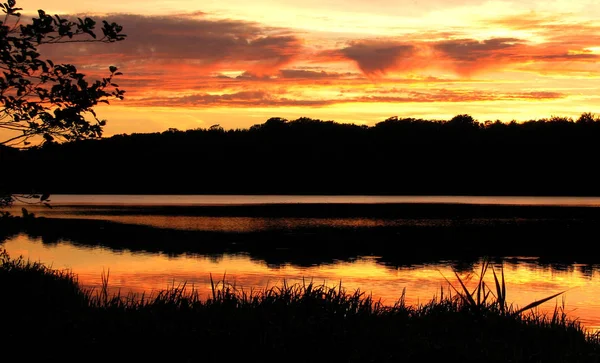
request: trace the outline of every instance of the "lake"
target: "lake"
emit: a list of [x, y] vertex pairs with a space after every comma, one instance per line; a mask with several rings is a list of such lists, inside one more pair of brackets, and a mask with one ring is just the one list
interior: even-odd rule
[[[184, 284], [207, 296], [210, 291], [210, 279], [227, 281], [247, 291], [265, 288], [278, 284], [310, 282], [332, 286], [340, 284], [349, 291], [359, 290], [392, 305], [405, 290], [407, 302], [413, 304], [428, 301], [443, 289], [445, 294], [451, 291], [446, 278], [456, 286], [455, 271], [463, 278], [475, 278], [483, 262], [478, 250], [462, 250], [468, 239], [498, 241], [512, 247], [493, 254], [496, 270], [503, 266], [507, 283], [508, 301], [521, 306], [561, 291], [567, 291], [563, 295], [542, 305], [540, 309], [547, 312], [564, 303], [569, 316], [577, 318], [590, 330], [600, 329], [600, 258], [590, 253], [572, 254], [577, 245], [588, 246], [596, 241], [590, 233], [598, 228], [600, 198], [574, 197], [471, 197], [449, 196], [274, 196], [52, 195], [52, 209], [28, 204], [29, 211], [47, 219], [49, 228], [40, 228], [10, 235], [0, 244], [13, 257], [21, 256], [76, 273], [84, 287], [99, 288], [103, 272], [109, 274], [109, 283], [113, 291], [146, 293]], [[560, 236], [563, 244], [557, 247], [549, 243], [553, 236]], [[14, 205], [13, 212], [20, 213], [21, 205]], [[440, 232], [432, 236], [432, 229]]]

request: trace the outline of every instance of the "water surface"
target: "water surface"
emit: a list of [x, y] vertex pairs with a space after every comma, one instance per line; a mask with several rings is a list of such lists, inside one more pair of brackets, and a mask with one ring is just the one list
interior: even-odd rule
[[108, 205], [112, 206], [127, 205], [229, 205], [252, 204], [294, 203], [451, 203], [505, 205], [544, 205], [567, 206], [600, 206], [600, 197], [540, 196], [397, 196], [327, 195], [66, 195], [51, 195], [50, 198], [53, 205]]
[[[192, 235], [193, 249], [172, 251], [181, 241], [174, 240], [158, 245], [151, 237], [153, 233], [137, 235], [135, 228], [130, 234], [108, 239], [122, 242], [109, 243], [96, 230], [80, 231], [27, 232], [10, 236], [0, 245], [12, 256], [21, 256], [51, 265], [55, 268], [72, 270], [85, 287], [96, 288], [100, 285], [102, 273], [109, 273], [110, 288], [123, 292], [151, 292], [186, 283], [208, 296], [210, 289], [210, 276], [220, 280], [225, 274], [226, 280], [245, 290], [264, 288], [283, 283], [311, 282], [333, 286], [340, 284], [351, 292], [358, 289], [388, 304], [393, 304], [405, 290], [407, 302], [413, 304], [427, 302], [443, 288], [445, 292], [451, 291], [445, 278], [455, 283], [454, 270], [464, 278], [477, 275], [481, 266], [481, 259], [417, 259], [396, 261], [403, 255], [385, 256], [374, 253], [354, 253], [366, 249], [340, 250], [321, 245], [320, 251], [303, 251], [308, 259], [300, 260], [297, 250], [287, 250], [276, 244], [260, 246], [262, 241], [254, 241], [255, 245], [251, 251], [223, 245]], [[150, 227], [183, 232], [200, 231], [220, 233], [283, 231], [282, 235], [293, 235], [298, 244], [312, 242], [321, 231], [373, 231], [383, 228], [399, 228], [410, 226], [445, 228], [453, 232], [456, 226], [484, 226], [482, 243], [494, 237], [500, 226], [522, 224], [532, 219], [537, 222], [548, 219], [542, 228], [560, 223], [573, 223], [582, 216], [561, 212], [557, 215], [531, 214], [515, 215], [510, 209], [497, 215], [478, 215], [479, 208], [466, 217], [453, 215], [452, 210], [430, 216], [384, 215], [363, 215], [349, 216], [319, 215], [320, 206], [338, 205], [349, 204], [381, 205], [396, 204], [418, 205], [432, 203], [443, 204], [516, 206], [585, 207], [594, 212], [600, 204], [600, 198], [574, 197], [348, 196], [293, 196], [85, 195], [52, 195], [51, 199], [52, 209], [28, 204], [27, 209], [41, 217], [74, 220], [110, 221], [118, 224]], [[600, 329], [600, 289], [599, 268], [600, 258], [583, 261], [575, 259], [551, 263], [538, 256], [513, 254], [497, 259], [496, 267], [504, 266], [507, 283], [508, 299], [519, 307], [566, 289], [565, 295], [541, 305], [540, 310], [549, 311], [563, 302], [570, 317], [577, 318], [591, 330]], [[291, 206], [315, 204], [308, 215], [254, 215], [259, 209], [246, 209], [239, 213], [210, 214], [211, 209], [193, 209], [202, 206], [245, 206], [278, 204]], [[546, 241], [533, 238], [531, 242], [550, 250], [554, 248]], [[448, 243], [463, 243], [450, 233]], [[360, 244], [368, 247], [372, 240], [366, 237]], [[12, 210], [18, 214], [22, 205], [16, 205]], [[122, 243], [124, 239], [135, 239], [135, 243]], [[574, 245], [566, 237], [565, 245]], [[396, 240], [405, 241], [400, 234]], [[422, 240], [425, 245], [434, 241]], [[297, 233], [307, 230], [311, 233]]]

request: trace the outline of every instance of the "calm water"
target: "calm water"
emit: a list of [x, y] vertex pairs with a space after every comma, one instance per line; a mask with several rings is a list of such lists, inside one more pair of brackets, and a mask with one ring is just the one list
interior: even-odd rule
[[[126, 249], [92, 246], [65, 239], [46, 243], [41, 238], [25, 234], [11, 236], [0, 245], [12, 256], [20, 256], [50, 264], [55, 268], [69, 269], [78, 274], [80, 282], [86, 287], [99, 287], [102, 273], [108, 271], [110, 286], [123, 292], [150, 292], [186, 283], [207, 296], [210, 290], [210, 274], [218, 280], [225, 275], [227, 280], [245, 289], [268, 287], [286, 281], [290, 283], [308, 281], [333, 286], [340, 283], [349, 290], [359, 289], [392, 305], [405, 289], [408, 303], [426, 302], [440, 292], [440, 288], [449, 289], [445, 277], [454, 282], [453, 271], [458, 270], [463, 277], [476, 274], [480, 268], [480, 261], [431, 261], [398, 267], [391, 267], [380, 262], [377, 256], [366, 256], [307, 266], [291, 263], [273, 265], [256, 256], [223, 252], [209, 255], [189, 254], [170, 256], [163, 253], [133, 253]], [[577, 205], [595, 207], [600, 206], [600, 198], [486, 197], [423, 197], [299, 196], [81, 196], [57, 195], [52, 197], [53, 209], [30, 207], [37, 215], [49, 217], [99, 219], [131, 224], [139, 224], [188, 230], [193, 229], [213, 231], [252, 231], [285, 226], [292, 228], [299, 226], [345, 226], [359, 224], [364, 227], [392, 224], [423, 223], [418, 220], [380, 220], [376, 218], [271, 218], [162, 215], [124, 212], [113, 213], [120, 208], [130, 206], [176, 205], [180, 206], [279, 203], [446, 203], [532, 205]], [[535, 258], [508, 256], [503, 261], [507, 283], [508, 300], [520, 306], [567, 289], [563, 297], [544, 303], [540, 309], [547, 311], [564, 302], [567, 311], [572, 318], [577, 318], [590, 330], [600, 329], [600, 268], [596, 265], [572, 263], [559, 265], [548, 265]]]
[[529, 205], [600, 206], [600, 197], [548, 197], [526, 196], [333, 196], [257, 195], [122, 195], [52, 195], [50, 199], [55, 206], [66, 205], [103, 205], [107, 206], [132, 205], [223, 205], [246, 204], [295, 203], [454, 203], [477, 204], [510, 205]]

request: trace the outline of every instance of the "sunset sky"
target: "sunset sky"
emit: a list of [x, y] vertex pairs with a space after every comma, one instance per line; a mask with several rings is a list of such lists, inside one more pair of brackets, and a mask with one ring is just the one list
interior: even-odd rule
[[468, 113], [478, 120], [522, 121], [555, 115], [577, 117], [583, 112], [599, 112], [600, 98], [600, 3], [596, 0], [529, 0], [507, 1], [455, 0], [205, 0], [149, 0], [57, 1], [21, 0], [16, 3], [32, 16], [40, 8], [51, 14], [66, 14], [104, 19], [122, 24], [128, 37], [125, 41], [112, 44], [74, 44], [55, 46], [44, 50], [50, 59], [76, 64], [88, 77], [106, 76], [108, 65], [115, 65], [125, 74], [116, 81], [126, 92], [126, 99], [97, 109], [100, 118], [108, 119], [105, 136], [122, 133], [163, 131], [169, 128], [188, 129], [209, 127], [217, 123], [226, 129], [247, 128], [273, 117], [293, 119], [303, 116], [346, 123], [374, 124], [391, 116], [436, 119], [448, 119], [457, 114]]

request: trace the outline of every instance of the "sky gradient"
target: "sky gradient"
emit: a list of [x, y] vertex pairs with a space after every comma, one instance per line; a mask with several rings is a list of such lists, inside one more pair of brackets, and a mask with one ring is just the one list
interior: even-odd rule
[[49, 59], [76, 64], [90, 78], [105, 76], [109, 65], [115, 65], [125, 74], [116, 81], [126, 92], [126, 99], [97, 108], [99, 117], [108, 120], [104, 136], [123, 133], [160, 132], [172, 127], [183, 130], [221, 125], [224, 129], [247, 128], [273, 117], [297, 118], [302, 116], [340, 122], [372, 125], [391, 116], [433, 119], [447, 119], [466, 112], [478, 120], [524, 121], [555, 116], [577, 117], [584, 112], [598, 113], [600, 81], [600, 4], [595, 0], [527, 0], [515, 1], [443, 0], [276, 0], [254, 0], [204, 1], [182, 0], [26, 1], [16, 3], [32, 16], [40, 8], [49, 13], [109, 20], [123, 25], [127, 40], [112, 44], [65, 44], [42, 49]]

